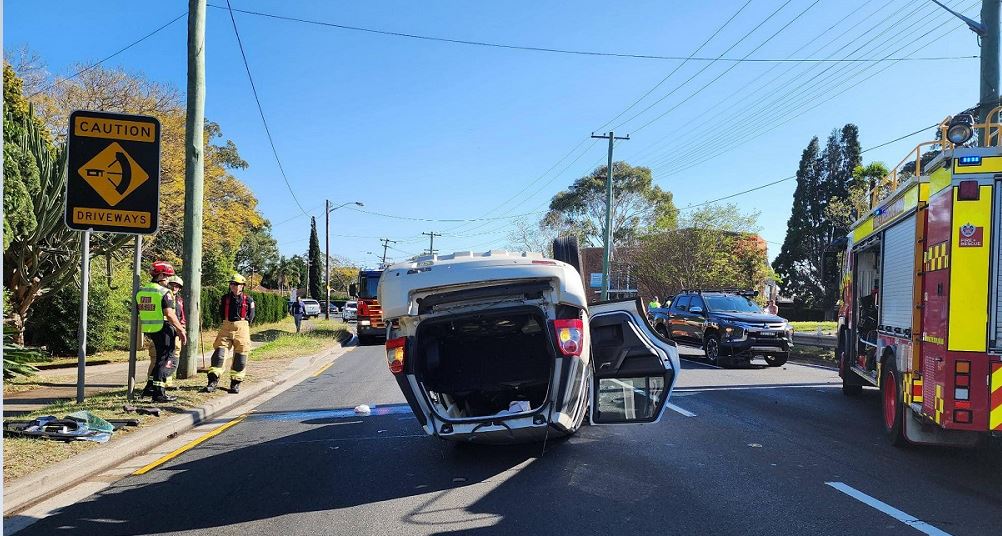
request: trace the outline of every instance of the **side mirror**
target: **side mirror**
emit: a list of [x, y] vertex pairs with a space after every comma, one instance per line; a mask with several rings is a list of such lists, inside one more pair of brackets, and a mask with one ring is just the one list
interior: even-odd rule
[[348, 292], [350, 296], [355, 297], [357, 296], [357, 284], [353, 283], [349, 285], [349, 289]]
[[690, 312], [694, 314], [703, 314], [703, 308], [698, 306], [694, 306], [689, 309], [689, 313]]

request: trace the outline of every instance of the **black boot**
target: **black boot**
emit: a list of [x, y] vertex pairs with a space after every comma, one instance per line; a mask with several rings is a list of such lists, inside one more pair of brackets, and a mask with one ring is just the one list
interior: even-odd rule
[[155, 387], [153, 384], [152, 380], [148, 380], [148, 381], [143, 390], [140, 397], [150, 397], [154, 396], [155, 392]]
[[202, 391], [210, 393], [215, 391], [218, 385], [219, 378], [214, 373], [210, 372], [208, 374], [208, 382], [207, 386]]
[[238, 394], [240, 390], [240, 387], [241, 381], [233, 380], [231, 380], [230, 392], [233, 394]]
[[153, 403], [163, 403], [176, 401], [178, 399], [175, 397], [167, 395], [163, 386], [157, 386], [155, 389], [155, 393], [152, 398]]

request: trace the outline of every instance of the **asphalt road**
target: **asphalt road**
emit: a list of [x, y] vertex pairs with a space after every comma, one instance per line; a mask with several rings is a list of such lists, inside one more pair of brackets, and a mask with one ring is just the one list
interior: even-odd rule
[[[686, 361], [669, 415], [656, 425], [587, 426], [569, 440], [511, 447], [457, 445], [424, 436], [387, 371], [382, 347], [364, 347], [343, 355], [329, 369], [262, 405], [247, 419], [148, 474], [130, 477], [31, 526], [19, 534], [272, 534], [435, 534], [459, 532], [509, 534], [907, 534], [998, 534], [1002, 525], [1002, 460], [997, 452], [922, 448], [894, 449], [881, 438], [878, 392], [869, 390], [855, 400], [842, 396], [835, 371], [790, 363], [779, 370], [760, 366], [737, 370], [722, 370]], [[349, 410], [361, 402], [376, 407], [373, 416], [359, 417]], [[893, 508], [874, 509], [873, 499]]]

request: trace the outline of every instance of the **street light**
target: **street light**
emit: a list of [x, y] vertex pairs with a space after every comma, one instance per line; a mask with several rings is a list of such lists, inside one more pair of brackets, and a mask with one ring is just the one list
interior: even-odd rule
[[329, 252], [329, 221], [330, 213], [343, 207], [352, 204], [360, 207], [365, 205], [361, 201], [346, 202], [332, 208], [328, 199], [325, 202], [325, 319], [330, 321], [330, 272], [329, 263], [330, 259]]

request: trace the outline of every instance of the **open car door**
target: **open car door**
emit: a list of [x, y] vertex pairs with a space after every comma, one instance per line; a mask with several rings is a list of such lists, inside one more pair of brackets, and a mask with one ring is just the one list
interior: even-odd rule
[[660, 337], [648, 323], [639, 298], [599, 303], [589, 306], [590, 318], [590, 334], [593, 371], [590, 417], [592, 424], [656, 423], [664, 412], [680, 368], [678, 352], [674, 342]]

